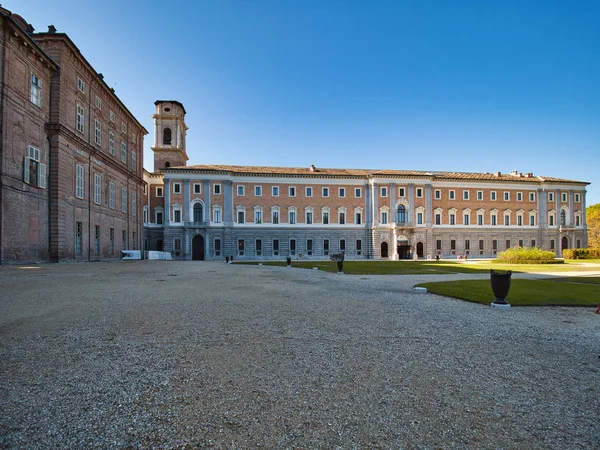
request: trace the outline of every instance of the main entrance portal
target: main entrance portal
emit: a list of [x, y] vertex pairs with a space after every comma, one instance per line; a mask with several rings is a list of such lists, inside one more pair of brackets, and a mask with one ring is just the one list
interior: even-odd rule
[[204, 260], [204, 240], [203, 236], [199, 235], [196, 235], [192, 240], [192, 260]]
[[397, 243], [397, 248], [398, 258], [401, 259], [409, 259], [410, 257], [410, 250], [411, 248], [408, 240], [398, 240]]

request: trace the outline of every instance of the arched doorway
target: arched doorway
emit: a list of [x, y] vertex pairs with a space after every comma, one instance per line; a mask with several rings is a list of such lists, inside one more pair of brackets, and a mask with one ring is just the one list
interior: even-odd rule
[[204, 239], [202, 235], [196, 235], [192, 240], [192, 260], [204, 260], [204, 252], [205, 246]]
[[410, 247], [408, 239], [404, 236], [400, 236], [397, 241], [397, 248], [398, 258], [401, 259], [409, 259], [410, 255]]
[[381, 257], [383, 258], [387, 258], [389, 257], [388, 252], [388, 243], [386, 242], [382, 242], [381, 245]]
[[418, 242], [416, 247], [417, 251], [417, 256], [420, 258], [424, 257], [424, 247], [422, 242]]
[[568, 249], [569, 247], [569, 242], [567, 237], [565, 236], [563, 236], [561, 243], [561, 250]]

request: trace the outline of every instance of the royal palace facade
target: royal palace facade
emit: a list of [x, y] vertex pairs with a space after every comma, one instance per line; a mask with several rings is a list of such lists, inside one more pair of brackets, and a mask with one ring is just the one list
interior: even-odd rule
[[145, 249], [169, 251], [178, 260], [221, 260], [231, 256], [236, 260], [326, 259], [333, 253], [343, 252], [348, 259], [382, 259], [491, 257], [513, 246], [536, 247], [552, 250], [560, 257], [563, 248], [585, 247], [587, 243], [585, 207], [586, 182], [539, 176], [529, 173], [469, 173], [392, 170], [331, 169], [312, 166], [300, 168], [212, 165], [187, 165], [185, 109], [180, 102], [158, 100], [154, 117], [154, 172], [143, 172], [146, 183], [143, 211], [145, 231], [144, 242]]

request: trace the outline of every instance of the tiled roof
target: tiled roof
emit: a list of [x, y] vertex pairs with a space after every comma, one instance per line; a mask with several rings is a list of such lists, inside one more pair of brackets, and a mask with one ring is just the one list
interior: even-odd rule
[[235, 175], [299, 176], [316, 177], [322, 176], [333, 177], [344, 177], [385, 178], [389, 177], [410, 178], [422, 178], [440, 181], [451, 181], [455, 180], [481, 182], [500, 181], [539, 184], [543, 182], [553, 182], [583, 184], [590, 184], [586, 182], [552, 177], [537, 176], [530, 173], [515, 173], [503, 174], [499, 172], [493, 173], [480, 173], [433, 171], [396, 170], [390, 169], [353, 169], [297, 167], [249, 166], [227, 165], [193, 165], [191, 166], [170, 167], [167, 171], [195, 171], [224, 173]]

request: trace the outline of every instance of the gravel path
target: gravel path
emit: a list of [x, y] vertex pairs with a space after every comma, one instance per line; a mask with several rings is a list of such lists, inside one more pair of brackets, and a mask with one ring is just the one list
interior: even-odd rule
[[414, 294], [414, 282], [436, 280], [438, 276], [353, 276], [282, 267], [146, 261], [142, 262], [44, 265], [33, 268], [0, 267], [0, 448], [192, 448], [212, 446], [226, 448], [600, 448], [600, 317], [590, 308], [514, 308], [509, 312], [429, 294]]

